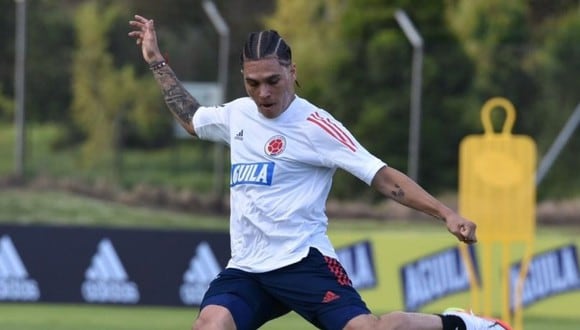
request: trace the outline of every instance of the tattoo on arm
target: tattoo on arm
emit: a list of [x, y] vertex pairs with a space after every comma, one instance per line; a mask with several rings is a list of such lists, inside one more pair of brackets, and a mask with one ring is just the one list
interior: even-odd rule
[[392, 197], [394, 199], [398, 201], [400, 201], [405, 197], [405, 193], [401, 187], [397, 184], [395, 184], [395, 186], [396, 190], [391, 191]]
[[186, 128], [192, 128], [192, 117], [200, 106], [199, 102], [189, 94], [185, 88], [176, 76], [172, 69], [168, 66], [163, 67], [153, 71], [154, 76], [159, 85], [160, 85], [165, 102], [169, 109], [177, 120]]

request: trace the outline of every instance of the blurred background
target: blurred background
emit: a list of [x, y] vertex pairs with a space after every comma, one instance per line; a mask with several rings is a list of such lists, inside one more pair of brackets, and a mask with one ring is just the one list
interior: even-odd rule
[[[19, 16], [16, 6], [22, 1], [0, 0], [0, 43], [0, 173], [3, 185], [39, 182], [115, 199], [121, 190], [129, 203], [132, 191], [153, 191], [162, 187], [164, 196], [175, 192], [186, 204], [222, 196], [228, 177], [227, 162], [216, 163], [216, 152], [210, 144], [186, 139], [174, 133], [173, 120], [165, 108], [160, 93], [133, 40], [127, 37], [129, 20], [137, 13], [155, 20], [161, 49], [182, 81], [223, 83], [225, 100], [245, 96], [239, 73], [239, 51], [249, 31], [266, 28], [277, 29], [292, 46], [300, 83], [299, 94], [332, 113], [345, 124], [367, 148], [392, 166], [407, 172], [414, 165], [413, 177], [434, 194], [453, 194], [457, 187], [459, 141], [469, 134], [482, 134], [480, 108], [486, 100], [497, 95], [507, 98], [516, 106], [517, 118], [512, 133], [531, 136], [537, 143], [540, 161], [571, 117], [580, 99], [580, 4], [577, 0], [449, 1], [325, 1], [215, 0], [214, 7], [228, 29], [227, 50], [212, 18], [198, 0], [138, 1], [38, 0], [25, 2], [24, 32], [17, 32]], [[538, 186], [538, 201], [572, 199], [580, 196], [580, 134], [570, 135]], [[333, 198], [377, 201], [377, 196], [354, 178], [339, 172], [332, 193]], [[394, 13], [401, 8], [422, 39], [420, 68], [412, 66], [416, 51]], [[412, 98], [420, 96], [420, 136], [415, 143], [415, 158], [409, 158]], [[493, 120], [499, 131], [504, 119], [500, 111]], [[18, 37], [26, 39], [19, 47]]]

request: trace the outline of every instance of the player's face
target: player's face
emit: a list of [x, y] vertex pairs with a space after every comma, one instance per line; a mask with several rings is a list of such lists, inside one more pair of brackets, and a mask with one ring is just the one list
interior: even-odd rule
[[253, 99], [257, 106], [260, 113], [268, 118], [276, 118], [287, 108], [294, 98], [295, 94], [294, 86], [296, 78], [296, 73], [294, 64], [287, 66], [281, 65], [276, 57], [251, 61], [246, 61], [243, 65], [243, 74], [245, 86], [248, 95]]

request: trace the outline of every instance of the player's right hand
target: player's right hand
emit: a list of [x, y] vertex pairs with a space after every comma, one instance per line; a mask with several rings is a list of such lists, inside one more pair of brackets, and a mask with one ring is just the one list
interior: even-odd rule
[[458, 240], [467, 244], [473, 244], [477, 242], [476, 233], [476, 224], [464, 218], [458, 214], [454, 213], [450, 217], [446, 218], [446, 225], [449, 232], [455, 236]]
[[139, 15], [134, 15], [134, 20], [129, 21], [129, 24], [134, 30], [128, 33], [128, 36], [136, 39], [136, 44], [141, 46], [143, 57], [148, 64], [163, 61], [164, 59], [159, 49], [153, 19], [148, 19]]

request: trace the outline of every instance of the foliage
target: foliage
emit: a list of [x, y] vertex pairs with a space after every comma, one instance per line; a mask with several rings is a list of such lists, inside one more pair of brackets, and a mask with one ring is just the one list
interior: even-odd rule
[[[403, 170], [407, 168], [411, 63], [412, 49], [394, 18], [394, 12], [399, 6], [412, 8], [408, 11], [410, 16], [419, 16], [418, 28], [426, 41], [422, 106], [424, 111], [423, 134], [429, 137], [429, 144], [422, 149], [422, 157], [429, 160], [430, 168], [421, 168], [420, 175], [425, 185], [434, 189], [454, 185], [454, 171], [432, 171], [430, 167], [456, 169], [458, 139], [468, 131], [462, 125], [466, 104], [462, 99], [470, 84], [470, 64], [452, 36], [440, 14], [443, 9], [442, 4], [435, 2], [427, 4], [420, 10], [414, 10], [410, 2], [400, 1], [387, 5], [383, 2], [371, 0], [359, 1], [278, 1], [277, 11], [266, 21], [266, 26], [279, 29], [290, 41], [298, 68], [301, 94], [332, 113], [348, 127], [363, 145], [393, 166]], [[334, 194], [344, 197], [365, 191], [364, 185], [357, 184], [356, 179], [339, 173], [335, 181]], [[454, 130], [448, 129], [449, 122], [460, 124]], [[297, 18], [295, 12], [301, 12]]]
[[[27, 126], [27, 140], [33, 152], [27, 153], [25, 171], [32, 182], [38, 177], [54, 178], [58, 182], [66, 182], [70, 181], [95, 185], [102, 183], [110, 185], [112, 189], [120, 189], [129, 190], [141, 185], [147, 185], [162, 188], [166, 187], [177, 190], [187, 189], [201, 195], [208, 193], [212, 187], [212, 176], [207, 174], [212, 172], [212, 158], [208, 156], [208, 145], [187, 140], [154, 149], [125, 149], [123, 153], [123, 161], [120, 167], [121, 176], [111, 181], [110, 164], [103, 164], [89, 168], [83, 168], [80, 164], [82, 154], [78, 145], [55, 150], [52, 145], [60, 139], [66, 130], [61, 124], [50, 124], [32, 124]], [[14, 168], [14, 161], [9, 155], [14, 145], [15, 131], [12, 125], [0, 123], [0, 148], [7, 157], [0, 157], [0, 178], [9, 177]]]
[[[529, 54], [528, 48], [531, 35], [531, 27], [528, 20], [529, 10], [525, 0], [508, 1], [494, 0], [476, 0], [474, 1], [460, 1], [454, 6], [449, 7], [447, 13], [448, 21], [475, 65], [474, 86], [473, 90], [476, 98], [482, 104], [491, 97], [500, 96], [506, 97], [522, 111], [529, 109], [534, 100], [534, 92], [537, 88], [523, 66]], [[517, 120], [515, 130], [528, 131], [530, 117], [521, 115]], [[499, 128], [503, 123], [503, 116], [493, 116], [494, 126]]]
[[26, 62], [26, 104], [28, 121], [55, 121], [70, 123], [71, 117], [69, 109], [71, 100], [71, 66], [74, 47], [74, 32], [71, 20], [72, 10], [63, 10], [62, 5], [54, 1], [42, 0], [40, 1], [27, 1], [27, 39]]
[[[466, 1], [461, 0], [449, 2], [447, 17], [451, 25], [475, 64], [476, 72], [473, 94], [482, 102], [493, 96], [505, 96], [516, 106], [517, 118], [513, 133], [529, 135], [538, 143], [540, 160], [549, 146], [554, 140], [578, 102], [578, 77], [580, 73], [578, 37], [580, 20], [578, 14], [578, 4], [567, 1], [547, 4], [542, 2], [488, 0]], [[579, 148], [578, 134], [569, 144], [539, 190], [541, 198], [548, 195], [555, 196], [577, 191], [580, 181], [573, 173], [576, 169], [579, 161], [578, 154], [570, 151]], [[494, 116], [495, 128], [500, 127], [503, 117]]]
[[[4, 95], [11, 95], [13, 92], [15, 57], [15, 15], [13, 14], [15, 11], [15, 1], [5, 0], [0, 0], [0, 28], [0, 95], [3, 99], [8, 97]], [[14, 112], [12, 110], [4, 109], [3, 106], [0, 110], [0, 120], [5, 119], [6, 115]]]
[[[316, 99], [320, 99], [321, 94], [325, 93], [324, 88], [328, 83], [332, 71], [338, 58], [347, 55], [348, 45], [341, 40], [340, 32], [337, 28], [346, 9], [344, 2], [337, 0], [298, 0], [294, 1], [279, 1], [275, 14], [265, 19], [264, 28], [277, 30], [287, 41], [292, 47], [293, 59], [297, 66], [297, 74], [300, 85], [299, 93], [312, 96]], [[298, 11], [301, 15], [295, 15]]]
[[[543, 82], [542, 87], [542, 97], [536, 112], [536, 128], [538, 132], [539, 147], [541, 151], [548, 149], [547, 141], [553, 141], [576, 107], [580, 105], [580, 101], [578, 97], [578, 84], [580, 72], [580, 16], [575, 12], [570, 12], [558, 20], [554, 20], [547, 23], [544, 32], [546, 42], [541, 45], [534, 62], [534, 68], [539, 71], [538, 75]], [[563, 197], [572, 191], [576, 193], [580, 192], [580, 179], [577, 175], [578, 165], [580, 161], [580, 134], [580, 128], [576, 127], [576, 132], [566, 146], [561, 156], [554, 165], [553, 169], [545, 179], [546, 183], [542, 187], [543, 195]]]
[[[265, 0], [214, 0], [230, 29], [228, 99], [245, 95], [239, 76], [239, 51], [249, 31], [265, 28], [277, 28], [292, 46], [301, 87], [298, 92], [340, 119], [370, 151], [403, 171], [407, 168], [410, 82], [412, 49], [392, 14], [399, 7], [408, 14], [425, 41], [423, 73], [421, 138], [419, 182], [431, 191], [438, 192], [456, 188], [458, 144], [465, 135], [482, 132], [478, 111], [490, 96], [505, 96], [513, 102], [518, 112], [514, 133], [529, 135], [537, 141], [541, 158], [578, 102], [578, 0], [524, 0], [450, 0], [419, 3], [409, 0], [310, 0], [277, 1]], [[90, 142], [94, 151], [85, 153], [84, 158], [102, 156], [111, 165], [115, 148], [151, 148], [176, 143], [170, 133], [172, 121], [137, 47], [127, 36], [127, 22], [135, 12], [155, 19], [161, 47], [181, 79], [185, 81], [214, 81], [217, 76], [219, 38], [199, 1], [172, 0], [160, 1], [121, 0], [36, 0], [27, 2], [26, 120], [30, 123], [57, 122], [62, 129], [60, 147], [75, 149], [75, 143], [101, 135], [106, 138]], [[15, 0], [0, 0], [0, 92], [1, 122], [12, 122], [13, 91]], [[578, 163], [578, 140], [576, 135], [566, 147], [541, 186], [542, 194], [562, 196], [576, 193], [580, 178], [573, 175]], [[369, 190], [349, 176], [339, 172], [333, 193], [343, 197], [360, 196], [360, 192]], [[97, 2], [101, 18], [114, 6], [116, 12], [106, 21], [78, 20], [77, 9]], [[97, 44], [83, 43], [76, 37], [80, 24], [102, 39]], [[81, 105], [90, 110], [81, 115], [77, 109]], [[85, 55], [82, 47], [100, 52]], [[85, 61], [86, 67], [75, 63]], [[96, 128], [106, 122], [108, 127]], [[496, 124], [504, 118], [496, 117]], [[93, 29], [88, 24], [100, 25]]]
[[[219, 44], [220, 40], [213, 25], [202, 7], [202, 1], [178, 0], [151, 1], [133, 0], [127, 0], [128, 6], [132, 9], [127, 13], [127, 17], [131, 17], [133, 13], [138, 13], [148, 17], [154, 18], [161, 50], [168, 57], [170, 64], [182, 81], [216, 81], [218, 73]], [[229, 56], [229, 75], [227, 90], [227, 99], [245, 96], [245, 91], [241, 82], [239, 56], [242, 45], [249, 32], [260, 28], [262, 17], [272, 11], [275, 4], [273, 0], [213, 0], [219, 12], [224, 19], [229, 28], [230, 49]], [[118, 34], [124, 39], [122, 43], [127, 45], [126, 33]], [[132, 53], [133, 63], [141, 55]], [[126, 31], [126, 20], [123, 25]]]
[[15, 108], [14, 99], [10, 98], [2, 93], [3, 89], [1, 84], [0, 86], [0, 119], [3, 118], [11, 118], [14, 112], [14, 106]]
[[118, 150], [122, 145], [125, 123], [128, 118], [134, 119], [131, 123], [137, 123], [134, 128], [155, 137], [154, 132], [158, 119], [150, 109], [158, 96], [155, 92], [151, 79], [140, 81], [135, 77], [134, 69], [130, 66], [124, 66], [119, 69], [115, 68], [112, 55], [106, 51], [108, 46], [106, 36], [114, 21], [119, 17], [120, 7], [114, 5], [101, 8], [97, 2], [88, 2], [79, 7], [75, 22], [77, 34], [77, 48], [73, 56], [73, 117], [75, 121], [87, 137], [83, 144], [83, 160], [90, 164], [94, 165], [100, 161], [111, 162], [114, 156], [118, 156]]

